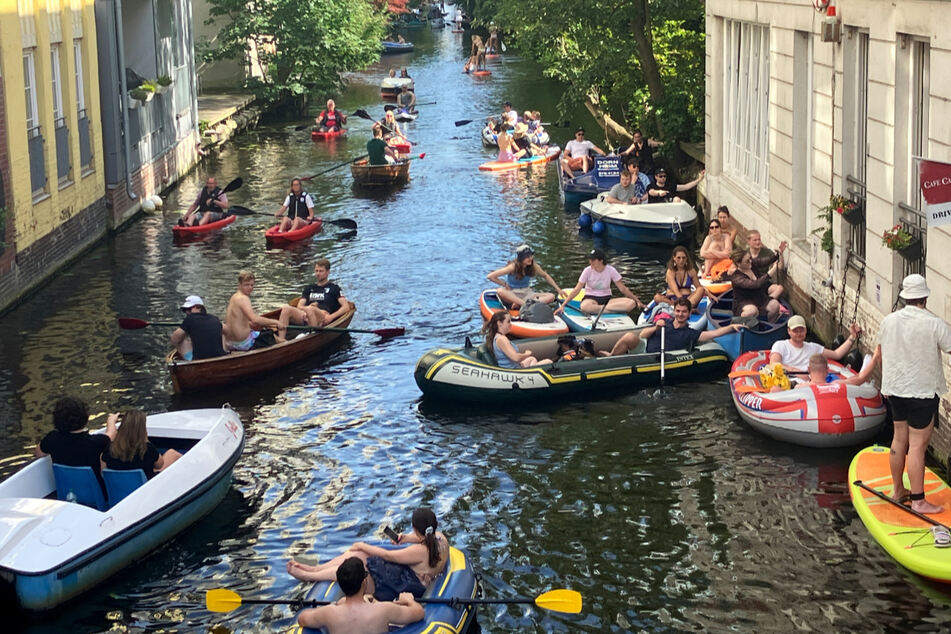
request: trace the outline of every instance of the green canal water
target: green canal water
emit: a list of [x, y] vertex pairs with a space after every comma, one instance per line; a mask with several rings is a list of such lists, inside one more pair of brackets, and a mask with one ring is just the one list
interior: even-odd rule
[[[475, 167], [492, 156], [479, 145], [479, 123], [456, 128], [452, 121], [496, 113], [505, 99], [555, 120], [559, 87], [512, 53], [492, 64], [492, 78], [477, 81], [461, 72], [468, 41], [446, 30], [410, 34], [418, 49], [354, 76], [337, 103], [346, 113], [360, 107], [381, 115], [377, 86], [390, 65], [408, 65], [421, 101], [438, 101], [404, 130], [428, 156], [414, 163], [408, 187], [372, 197], [353, 190], [347, 170], [336, 171], [308, 185], [323, 218], [353, 218], [360, 226], [354, 237], [327, 231], [295, 249], [266, 250], [263, 237], [268, 218], [245, 216], [211, 239], [184, 246], [172, 244], [170, 228], [209, 172], [224, 183], [241, 174], [246, 182], [231, 201], [259, 210], [276, 211], [293, 176], [309, 175], [363, 153], [370, 122], [352, 117], [347, 139], [317, 145], [290, 123], [246, 132], [181, 183], [161, 213], [148, 215], [92, 250], [0, 322], [0, 475], [7, 476], [28, 462], [36, 441], [49, 429], [51, 403], [64, 392], [83, 396], [97, 413], [133, 406], [152, 411], [231, 404], [243, 419], [248, 439], [229, 494], [217, 509], [153, 555], [52, 614], [18, 624], [32, 632], [273, 631], [289, 627], [294, 617], [288, 608], [249, 606], [222, 616], [202, 608], [203, 591], [223, 585], [250, 597], [295, 597], [304, 589], [283, 570], [289, 556], [324, 561], [358, 539], [377, 540], [384, 525], [406, 528], [413, 507], [432, 505], [452, 543], [467, 553], [483, 576], [488, 597], [533, 596], [554, 587], [580, 590], [585, 608], [578, 617], [503, 605], [480, 610], [480, 623], [487, 632], [764, 631], [941, 631], [951, 622], [951, 593], [902, 570], [871, 540], [850, 504], [845, 480], [852, 451], [810, 451], [765, 439], [739, 421], [723, 379], [606, 399], [505, 412], [423, 402], [411, 375], [417, 358], [434, 346], [459, 345], [482, 326], [476, 303], [487, 273], [505, 263], [522, 242], [534, 246], [539, 261], [566, 288], [576, 281], [593, 241], [577, 232], [577, 215], [560, 207], [555, 166], [516, 173], [482, 174]], [[406, 326], [407, 335], [383, 342], [356, 334], [304, 363], [231, 389], [189, 397], [174, 397], [162, 358], [167, 349], [168, 330], [120, 331], [117, 316], [175, 320], [181, 299], [195, 292], [220, 315], [243, 267], [256, 271], [255, 305], [264, 310], [288, 301], [311, 279], [312, 262], [326, 255], [333, 263], [332, 276], [358, 306], [354, 327]], [[663, 280], [662, 251], [600, 242], [635, 293], [649, 297]], [[569, 130], [551, 130], [557, 142], [567, 141]], [[596, 127], [579, 112], [573, 121]]]

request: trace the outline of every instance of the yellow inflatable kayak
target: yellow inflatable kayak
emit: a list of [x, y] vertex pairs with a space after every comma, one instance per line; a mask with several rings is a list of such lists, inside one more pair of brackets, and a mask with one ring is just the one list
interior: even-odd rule
[[[926, 468], [924, 488], [928, 501], [945, 509], [941, 514], [922, 516], [891, 500], [892, 486], [889, 465], [889, 447], [874, 446], [865, 449], [857, 454], [850, 465], [849, 478], [852, 503], [873, 538], [898, 562], [915, 573], [942, 583], [951, 583], [951, 547], [946, 536], [948, 527], [951, 523], [951, 488], [933, 472]], [[909, 486], [906, 474], [905, 487]]]

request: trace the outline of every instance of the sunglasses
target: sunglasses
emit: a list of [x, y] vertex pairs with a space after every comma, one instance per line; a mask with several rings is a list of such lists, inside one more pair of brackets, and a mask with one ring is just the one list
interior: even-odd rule
[[720, 229], [720, 225], [712, 225], [712, 224], [708, 226], [710, 227], [708, 228], [713, 229]]

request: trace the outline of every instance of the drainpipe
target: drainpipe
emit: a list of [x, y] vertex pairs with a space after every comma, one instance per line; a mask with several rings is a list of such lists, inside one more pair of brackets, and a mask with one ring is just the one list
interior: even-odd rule
[[114, 0], [116, 27], [117, 59], [120, 72], [120, 100], [122, 115], [124, 148], [123, 159], [127, 194], [130, 200], [135, 200], [137, 196], [132, 189], [131, 182], [131, 176], [129, 172], [129, 157], [131, 153], [131, 148], [129, 136], [128, 93], [124, 53], [124, 38], [121, 0]]

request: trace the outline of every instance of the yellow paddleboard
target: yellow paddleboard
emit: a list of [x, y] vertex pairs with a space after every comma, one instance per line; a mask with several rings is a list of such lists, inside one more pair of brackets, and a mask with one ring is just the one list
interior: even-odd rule
[[[931, 531], [933, 525], [853, 484], [857, 479], [866, 485], [890, 497], [893, 493], [889, 465], [889, 447], [873, 446], [860, 451], [852, 461], [849, 471], [850, 492], [853, 505], [873, 538], [898, 562], [913, 572], [939, 582], [951, 583], [951, 547], [938, 548]], [[944, 512], [928, 517], [947, 526], [951, 526], [951, 488], [933, 472], [926, 468], [924, 489], [928, 501], [944, 508]], [[905, 487], [909, 484], [905, 475]]]

